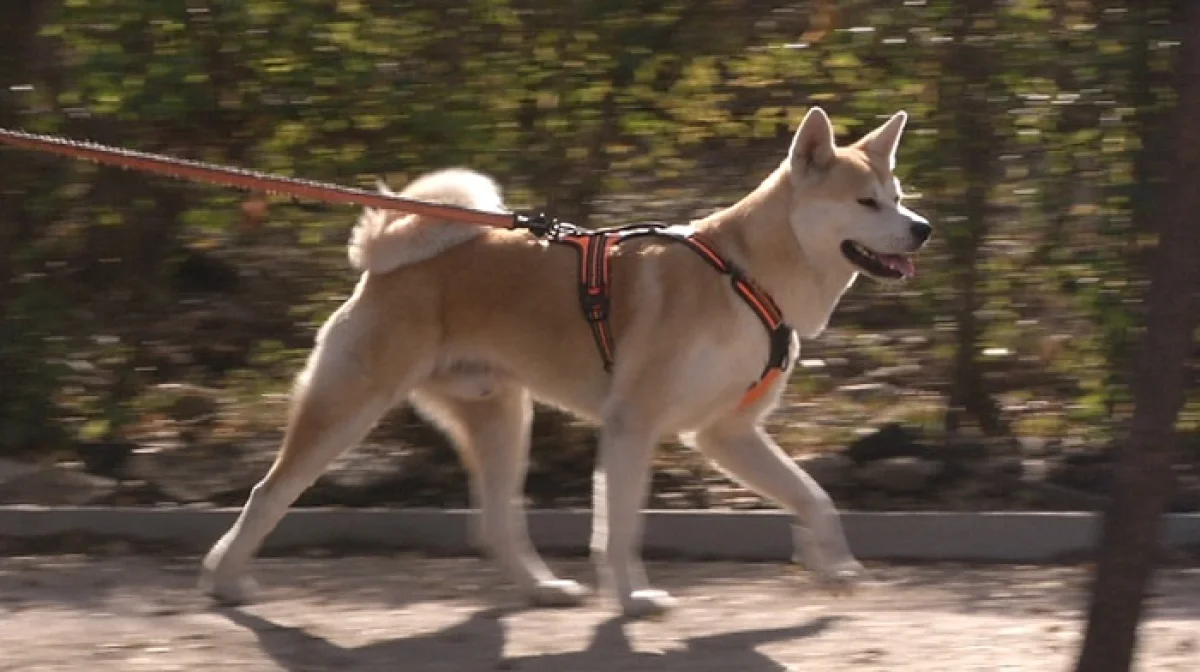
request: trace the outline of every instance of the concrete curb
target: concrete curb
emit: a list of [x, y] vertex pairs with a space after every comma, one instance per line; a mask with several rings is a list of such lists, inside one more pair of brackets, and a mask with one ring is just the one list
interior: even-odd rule
[[[983, 562], [1050, 562], [1091, 552], [1098, 534], [1100, 517], [1092, 513], [963, 512], [845, 512], [842, 518], [853, 550], [860, 559], [923, 560], [965, 560]], [[238, 509], [54, 507], [0, 506], [0, 539], [36, 542], [66, 534], [164, 544], [190, 551], [203, 552], [232, 524]], [[267, 551], [340, 544], [356, 547], [404, 549], [450, 555], [474, 553], [467, 537], [471, 511], [431, 509], [293, 509], [267, 540]], [[792, 555], [790, 517], [779, 511], [652, 510], [645, 515], [645, 552], [648, 557], [677, 557], [747, 561], [786, 561]], [[590, 510], [539, 510], [530, 512], [529, 527], [536, 545], [553, 554], [585, 554], [590, 536]], [[1163, 545], [1176, 549], [1200, 549], [1200, 514], [1174, 514], [1167, 517]]]

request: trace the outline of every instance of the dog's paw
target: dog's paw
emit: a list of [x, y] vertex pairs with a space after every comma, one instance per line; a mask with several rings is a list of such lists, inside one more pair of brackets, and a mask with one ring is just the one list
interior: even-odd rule
[[198, 583], [200, 590], [222, 606], [237, 606], [251, 603], [255, 601], [259, 593], [259, 588], [256, 581], [247, 575], [233, 579], [221, 579], [216, 574], [209, 572], [203, 572]]
[[622, 600], [622, 609], [625, 616], [631, 618], [645, 618], [659, 616], [664, 614], [676, 606], [678, 600], [665, 591], [653, 589], [635, 590]]
[[859, 562], [852, 560], [848, 560], [818, 571], [814, 572], [817, 585], [823, 590], [835, 596], [842, 597], [852, 595], [857, 587], [868, 578], [865, 569]]
[[534, 586], [530, 592], [530, 600], [534, 605], [549, 607], [561, 607], [578, 605], [585, 599], [589, 592], [585, 586], [573, 580], [555, 579], [540, 582]]

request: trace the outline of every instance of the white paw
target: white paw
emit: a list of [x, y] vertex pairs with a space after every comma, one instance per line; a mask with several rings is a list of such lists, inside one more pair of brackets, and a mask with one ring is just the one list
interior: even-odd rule
[[260, 592], [255, 580], [247, 576], [232, 578], [221, 578], [215, 572], [203, 571], [199, 581], [199, 587], [202, 592], [209, 595], [220, 604], [228, 606], [234, 606], [252, 603]]
[[677, 600], [665, 591], [653, 589], [635, 590], [622, 600], [622, 607], [624, 615], [631, 618], [637, 618], [650, 617], [662, 615], [676, 606]]
[[588, 594], [588, 589], [574, 580], [553, 579], [540, 582], [533, 587], [530, 593], [530, 599], [535, 605], [548, 607], [573, 606], [580, 604]]
[[852, 595], [859, 584], [866, 579], [866, 572], [861, 564], [853, 560], [848, 560], [814, 572], [817, 584], [820, 588], [836, 596], [847, 596]]

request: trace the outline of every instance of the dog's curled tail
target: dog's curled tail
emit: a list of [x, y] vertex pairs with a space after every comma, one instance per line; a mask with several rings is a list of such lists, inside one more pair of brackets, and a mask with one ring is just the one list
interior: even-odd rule
[[[354, 268], [375, 274], [382, 274], [435, 256], [482, 233], [486, 227], [438, 218], [367, 208], [363, 212], [352, 232], [348, 247], [349, 261]], [[407, 186], [399, 195], [419, 200], [454, 205], [495, 212], [506, 212], [499, 187], [491, 178], [481, 173], [461, 168], [453, 168], [423, 175]], [[382, 193], [393, 193], [381, 182], [379, 188]]]

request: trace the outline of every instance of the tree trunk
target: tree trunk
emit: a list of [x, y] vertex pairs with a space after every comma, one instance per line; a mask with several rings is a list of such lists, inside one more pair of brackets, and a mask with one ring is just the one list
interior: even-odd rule
[[996, 12], [993, 0], [968, 0], [962, 7], [963, 12], [952, 45], [948, 50], [939, 98], [947, 114], [945, 123], [953, 140], [965, 187], [956, 196], [955, 215], [943, 229], [951, 259], [957, 302], [954, 313], [957, 339], [945, 426], [949, 432], [957, 432], [967, 417], [973, 418], [984, 433], [993, 434], [1001, 430], [999, 411], [987, 391], [978, 354], [981, 327], [977, 314], [982, 305], [979, 291], [979, 250], [988, 232], [987, 205], [998, 141], [989, 98], [994, 50], [987, 38], [990, 29], [976, 25], [979, 20], [992, 20]]
[[1115, 466], [1112, 501], [1106, 515], [1086, 634], [1076, 668], [1077, 672], [1123, 672], [1131, 668], [1146, 589], [1152, 572], [1165, 508], [1171, 485], [1171, 467], [1178, 439], [1175, 424], [1185, 398], [1186, 365], [1198, 316], [1193, 296], [1200, 284], [1200, 233], [1194, 221], [1200, 202], [1200, 127], [1193, 121], [1200, 117], [1200, 2], [1183, 0], [1182, 42], [1175, 76], [1180, 97], [1173, 117], [1174, 182], [1165, 191], [1165, 207], [1160, 213], [1160, 238], [1149, 280], [1147, 328], [1140, 347], [1137, 371], [1131, 386], [1135, 405], [1129, 439], [1122, 444]]
[[[37, 35], [40, 17], [36, 11], [37, 0], [23, 0], [14, 3], [4, 14], [5, 23], [0, 26], [0, 72], [4, 73], [4, 80], [0, 87], [0, 126], [19, 127], [21, 105], [19, 99], [24, 94], [12, 87], [30, 83], [33, 48], [33, 36]], [[0, 318], [2, 316], [12, 279], [18, 274], [15, 265], [15, 251], [32, 234], [33, 222], [22, 191], [27, 182], [21, 177], [29, 174], [28, 155], [15, 149], [5, 149], [0, 155], [0, 170], [8, 177], [5, 184], [0, 187], [0, 284]]]
[[[0, 372], [4, 373], [0, 388], [0, 453], [14, 454], [18, 451], [35, 450], [43, 452], [61, 437], [52, 423], [53, 399], [58, 390], [52, 377], [48, 342], [27, 317], [49, 312], [48, 306], [26, 299], [45, 286], [46, 279], [24, 282], [26, 274], [45, 270], [31, 251], [44, 236], [41, 226], [49, 218], [51, 199], [43, 195], [45, 185], [59, 184], [63, 161], [32, 158], [24, 151], [5, 147], [0, 150], [0, 175], [5, 176], [0, 186]], [[40, 52], [39, 29], [53, 3], [36, 0], [9, 0], [5, 5], [0, 30], [0, 127], [19, 128], [30, 119], [21, 113], [29, 107], [27, 98], [38, 94], [54, 64]], [[32, 93], [18, 85], [33, 85]]]
[[[8, 302], [16, 289], [12, 281], [20, 275], [18, 251], [28, 244], [36, 229], [36, 219], [32, 213], [26, 193], [28, 187], [45, 177], [47, 162], [33, 163], [26, 152], [6, 147], [0, 151], [0, 173], [6, 176], [0, 187], [0, 319], [5, 319]], [[22, 96], [29, 95], [16, 90], [17, 85], [34, 84], [39, 70], [48, 66], [39, 65], [35, 45], [45, 8], [39, 6], [38, 0], [14, 0], [3, 15], [5, 21], [0, 24], [0, 72], [5, 74], [0, 86], [0, 127], [19, 128], [21, 124]], [[1, 361], [0, 370], [5, 370]]]

